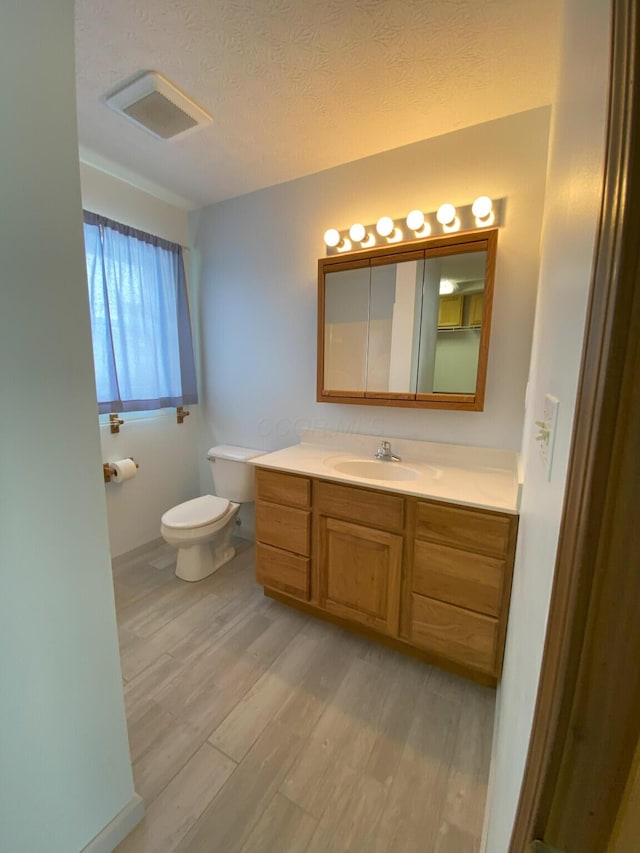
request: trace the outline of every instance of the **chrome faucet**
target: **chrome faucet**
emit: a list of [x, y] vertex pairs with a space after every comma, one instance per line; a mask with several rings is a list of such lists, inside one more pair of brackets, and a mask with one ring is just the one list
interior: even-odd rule
[[375, 454], [375, 458], [385, 461], [401, 461], [401, 457], [394, 455], [391, 451], [391, 446], [390, 442], [385, 440], [381, 442]]

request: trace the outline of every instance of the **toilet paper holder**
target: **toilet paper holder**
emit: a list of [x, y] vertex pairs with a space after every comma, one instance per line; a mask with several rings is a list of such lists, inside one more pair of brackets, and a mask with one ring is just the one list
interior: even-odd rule
[[[113, 475], [113, 470], [111, 467], [112, 463], [106, 462], [103, 465], [103, 470], [104, 482], [107, 483], [111, 482]], [[139, 469], [139, 463], [135, 462], [134, 457], [127, 457], [132, 460], [135, 464], [137, 469]]]

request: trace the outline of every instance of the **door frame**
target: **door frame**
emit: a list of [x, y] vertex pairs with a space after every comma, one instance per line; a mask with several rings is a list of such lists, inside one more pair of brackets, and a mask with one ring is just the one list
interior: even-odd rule
[[544, 653], [529, 751], [509, 853], [526, 853], [536, 839], [567, 853], [603, 853], [608, 847], [640, 733], [640, 680], [637, 663], [640, 658], [640, 478], [640, 184], [640, 98], [633, 82], [640, 80], [640, 18], [637, 0], [613, 0], [609, 105], [604, 182], [571, 451]]

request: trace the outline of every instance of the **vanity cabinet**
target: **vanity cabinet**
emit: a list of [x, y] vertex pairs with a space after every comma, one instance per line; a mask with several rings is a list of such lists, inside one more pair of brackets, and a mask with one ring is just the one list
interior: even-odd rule
[[255, 489], [256, 529], [256, 579], [263, 585], [304, 601], [310, 598], [311, 517], [310, 508], [311, 484], [309, 478], [257, 469]]
[[515, 516], [418, 500], [415, 510], [415, 524], [413, 534], [413, 564], [410, 577], [409, 614], [409, 639], [416, 646], [464, 665], [469, 665], [488, 674], [498, 676], [501, 668], [510, 590], [517, 521]]
[[256, 468], [256, 553], [257, 579], [268, 595], [381, 639], [397, 648], [494, 686], [501, 671], [518, 519], [516, 515], [460, 506], [326, 480]]

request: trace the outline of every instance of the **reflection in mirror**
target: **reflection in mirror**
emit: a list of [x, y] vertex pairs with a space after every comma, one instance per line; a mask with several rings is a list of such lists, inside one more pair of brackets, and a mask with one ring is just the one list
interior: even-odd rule
[[453, 393], [474, 394], [476, 389], [482, 318], [482, 303], [487, 263], [487, 251], [479, 251], [427, 259], [424, 282], [421, 338], [417, 389], [418, 393]]
[[370, 312], [366, 390], [370, 392], [416, 393], [417, 371], [420, 337], [420, 325], [424, 260], [420, 259], [371, 266]]
[[400, 246], [354, 252], [348, 259], [322, 259], [319, 263], [319, 327], [318, 400], [389, 405], [409, 405], [482, 411], [486, 375], [497, 230], [473, 234], [461, 234], [422, 241], [422, 245]]
[[327, 273], [325, 288], [325, 351], [324, 370], [326, 386], [334, 390], [345, 391], [353, 391], [366, 388], [367, 346], [369, 307], [369, 285], [370, 271], [368, 265], [355, 269], [344, 269]]

